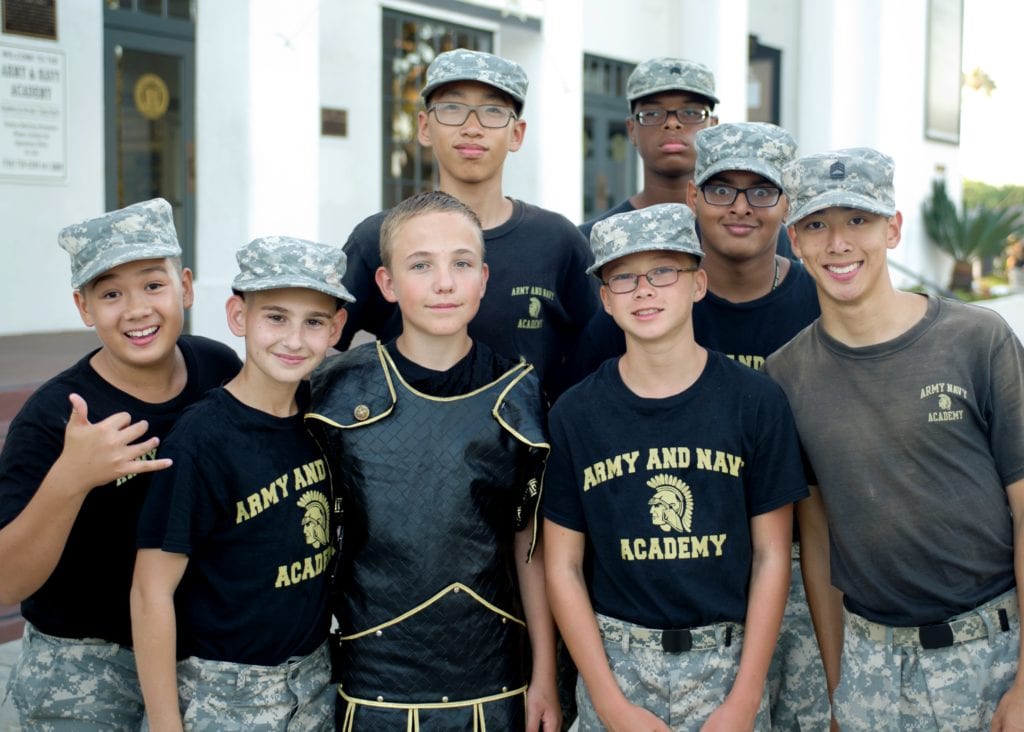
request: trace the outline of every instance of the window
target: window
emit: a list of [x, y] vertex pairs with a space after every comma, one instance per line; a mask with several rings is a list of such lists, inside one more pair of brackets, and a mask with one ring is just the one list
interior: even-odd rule
[[629, 109], [625, 93], [627, 78], [634, 68], [632, 64], [586, 55], [583, 62], [584, 114], [583, 216], [588, 220], [602, 213], [637, 191], [637, 156], [629, 139], [626, 125]]
[[482, 30], [383, 9], [383, 80], [382, 99], [383, 179], [382, 206], [387, 209], [415, 193], [434, 188], [437, 180], [437, 172], [430, 149], [421, 147], [417, 141], [417, 113], [422, 107], [420, 92], [425, 83], [426, 70], [435, 55], [458, 47], [491, 52], [493, 45], [492, 34]]

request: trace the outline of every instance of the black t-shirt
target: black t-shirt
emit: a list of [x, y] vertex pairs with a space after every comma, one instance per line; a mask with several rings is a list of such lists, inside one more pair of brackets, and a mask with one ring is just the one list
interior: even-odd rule
[[[46, 634], [69, 638], [99, 638], [129, 646], [131, 642], [129, 596], [135, 556], [135, 533], [138, 514], [153, 473], [126, 477], [93, 489], [84, 501], [57, 566], [44, 584], [21, 604], [22, 615]], [[77, 392], [87, 403], [89, 420], [94, 423], [125, 410], [134, 421], [146, 419], [150, 427], [145, 437], [165, 437], [182, 411], [206, 392], [233, 377], [239, 369], [239, 359], [229, 347], [205, 338], [185, 335], [177, 341], [187, 367], [188, 379], [185, 388], [176, 398], [161, 404], [145, 403], [111, 386], [88, 364], [95, 351], [36, 390], [11, 425], [0, 461], [0, 528], [11, 522], [29, 502], [63, 449], [65, 425], [71, 409], [67, 395]], [[164, 456], [162, 445], [152, 457]]]
[[[758, 299], [741, 303], [733, 303], [715, 295], [709, 290], [703, 299], [693, 305], [693, 323], [695, 340], [704, 347], [721, 352], [750, 367], [763, 372], [765, 359], [818, 317], [820, 309], [814, 282], [802, 264], [793, 262], [786, 276], [775, 290]], [[625, 352], [625, 335], [603, 308], [593, 318], [580, 338], [580, 348], [569, 360], [573, 381], [578, 381], [596, 369], [602, 362]]]
[[[468, 331], [473, 339], [487, 344], [497, 353], [518, 362], [521, 357], [534, 366], [547, 394], [559, 394], [565, 381], [561, 361], [574, 348], [578, 335], [598, 307], [595, 280], [584, 272], [593, 260], [587, 243], [574, 225], [559, 214], [514, 199], [511, 219], [484, 233], [486, 259], [490, 272], [486, 293]], [[357, 301], [345, 307], [349, 312], [339, 348], [347, 348], [357, 330], [369, 331], [386, 343], [401, 333], [401, 315], [396, 305], [385, 301], [373, 278], [380, 264], [379, 234], [386, 211], [367, 218], [354, 229], [345, 246], [348, 261], [344, 282]]]
[[334, 551], [330, 543], [331, 485], [325, 459], [302, 422], [309, 387], [301, 389], [299, 413], [283, 419], [240, 403], [225, 389], [217, 389], [184, 413], [164, 444], [161, 454], [175, 459], [174, 467], [155, 476], [139, 521], [138, 546], [189, 555], [189, 562], [175, 596], [179, 656], [269, 666], [312, 652], [326, 639], [329, 626], [327, 595], [329, 570]]
[[450, 397], [462, 395], [495, 381], [516, 365], [516, 362], [493, 353], [489, 347], [474, 341], [469, 352], [449, 369], [442, 371], [432, 370], [404, 357], [393, 340], [385, 346], [395, 365], [405, 381], [416, 390], [431, 396]]
[[552, 448], [544, 478], [543, 516], [561, 525], [586, 534], [586, 572], [592, 605], [597, 612], [651, 628], [686, 628], [724, 621], [744, 622], [752, 557], [750, 519], [807, 496], [793, 418], [781, 389], [765, 376], [709, 350], [707, 365], [695, 383], [682, 393], [663, 399], [640, 398], [627, 388], [619, 375], [617, 359], [605, 361], [597, 372], [565, 393], [549, 414]]

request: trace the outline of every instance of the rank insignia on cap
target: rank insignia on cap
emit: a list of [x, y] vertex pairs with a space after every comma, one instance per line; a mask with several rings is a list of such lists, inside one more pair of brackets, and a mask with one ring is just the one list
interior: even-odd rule
[[836, 161], [830, 166], [829, 173], [830, 178], [836, 180], [845, 178], [846, 171], [845, 170], [845, 164], [840, 161]]
[[670, 73], [675, 75], [679, 75], [683, 72], [680, 66], [674, 66], [670, 69]]

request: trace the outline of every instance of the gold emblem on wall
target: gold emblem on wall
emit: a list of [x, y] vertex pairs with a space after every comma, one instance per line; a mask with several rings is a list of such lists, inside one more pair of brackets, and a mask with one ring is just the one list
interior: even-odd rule
[[161, 77], [153, 73], [147, 73], [140, 76], [135, 84], [133, 93], [135, 106], [141, 115], [147, 119], [155, 121], [163, 117], [166, 113], [169, 105], [170, 95], [168, 87]]

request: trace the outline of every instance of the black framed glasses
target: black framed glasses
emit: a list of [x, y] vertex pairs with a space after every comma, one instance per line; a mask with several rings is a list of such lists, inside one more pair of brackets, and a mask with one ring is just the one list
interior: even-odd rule
[[701, 186], [704, 198], [708, 204], [718, 206], [728, 206], [733, 204], [740, 193], [744, 194], [749, 205], [753, 207], [772, 207], [778, 203], [782, 192], [778, 187], [767, 185], [750, 187], [743, 189], [723, 184], [709, 183]]
[[470, 113], [474, 113], [482, 126], [489, 128], [505, 128], [511, 120], [517, 118], [514, 110], [506, 106], [492, 104], [472, 105], [450, 101], [433, 104], [427, 109], [427, 113], [433, 112], [438, 122], [448, 126], [461, 126], [467, 121]]
[[632, 273], [619, 273], [602, 282], [613, 294], [627, 294], [636, 290], [639, 286], [640, 277], [645, 277], [650, 284], [655, 287], [665, 287], [674, 284], [678, 281], [680, 273], [697, 271], [700, 267], [696, 265], [682, 268], [664, 266], [654, 268], [645, 273], [640, 274]]
[[677, 109], [660, 109], [641, 110], [635, 113], [634, 117], [641, 126], [659, 126], [664, 124], [670, 114], [674, 114], [677, 120], [683, 125], [693, 125], [702, 123], [710, 117], [710, 110], [705, 107], [690, 107]]

